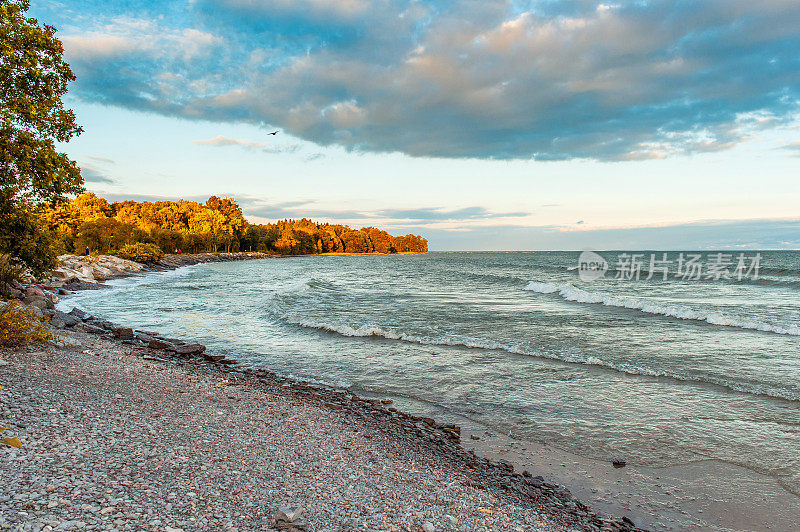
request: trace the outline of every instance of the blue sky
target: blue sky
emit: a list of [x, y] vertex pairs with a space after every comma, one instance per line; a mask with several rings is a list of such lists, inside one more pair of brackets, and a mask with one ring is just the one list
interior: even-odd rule
[[77, 77], [68, 98], [86, 132], [63, 148], [81, 164], [88, 188], [108, 198], [204, 198], [212, 194], [235, 196], [253, 221], [303, 217], [426, 235], [433, 249], [715, 248], [727, 247], [800, 248], [800, 4], [789, 0], [636, 2], [477, 0], [454, 1], [314, 0], [63, 1], [33, 0], [30, 14], [56, 27]]

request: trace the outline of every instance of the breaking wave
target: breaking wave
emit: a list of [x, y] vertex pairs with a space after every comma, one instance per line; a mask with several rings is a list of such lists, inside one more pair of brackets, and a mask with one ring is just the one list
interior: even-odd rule
[[708, 323], [708, 324], [794, 336], [800, 336], [800, 326], [784, 326], [743, 318], [735, 318], [716, 313], [697, 310], [684, 305], [659, 301], [649, 301], [631, 297], [615, 296], [607, 294], [587, 291], [576, 287], [570, 284], [558, 285], [544, 282], [530, 281], [524, 290], [545, 294], [552, 294], [556, 293], [565, 300], [579, 303], [598, 304], [607, 306], [637, 310], [645, 313]]
[[536, 352], [532, 350], [480, 339], [455, 336], [429, 337], [418, 336], [389, 328], [385, 328], [370, 324], [366, 324], [355, 327], [347, 325], [307, 320], [296, 320], [284, 315], [281, 319], [285, 322], [300, 327], [319, 330], [347, 337], [370, 338], [379, 338], [431, 346], [462, 347], [506, 352], [512, 354], [542, 358], [573, 364], [589, 365], [627, 374], [670, 379], [691, 384], [700, 384], [720, 386], [729, 390], [754, 395], [761, 395], [793, 401], [800, 401], [800, 390], [788, 389], [757, 382], [733, 382], [707, 375], [693, 375], [661, 370], [629, 363], [617, 363], [595, 356], [576, 353], [556, 353]]

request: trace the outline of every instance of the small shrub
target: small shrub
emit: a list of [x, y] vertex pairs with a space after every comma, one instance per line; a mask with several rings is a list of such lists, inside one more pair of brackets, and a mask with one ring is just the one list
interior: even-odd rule
[[11, 286], [15, 281], [20, 282], [24, 269], [19, 263], [19, 262], [13, 259], [10, 254], [0, 254], [0, 291]]
[[17, 301], [13, 301], [0, 304], [0, 347], [21, 347], [40, 344], [52, 339], [52, 335], [45, 325], [45, 321], [33, 310]]
[[143, 263], [154, 263], [160, 260], [164, 254], [160, 247], [151, 243], [137, 243], [127, 245], [120, 249], [115, 255], [128, 260]]

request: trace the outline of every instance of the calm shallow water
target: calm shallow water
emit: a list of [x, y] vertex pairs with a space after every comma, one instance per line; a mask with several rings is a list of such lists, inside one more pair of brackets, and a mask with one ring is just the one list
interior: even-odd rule
[[[62, 309], [78, 306], [119, 323], [195, 339], [250, 366], [266, 367], [284, 374], [422, 402], [522, 438], [544, 441], [582, 455], [602, 459], [624, 456], [631, 465], [666, 466], [714, 458], [771, 475], [793, 493], [800, 493], [800, 259], [798, 252], [763, 252], [761, 275], [758, 280], [621, 280], [579, 281], [575, 268], [578, 254], [561, 252], [433, 253], [425, 255], [308, 257], [200, 265], [162, 274], [114, 281], [112, 291], [88, 291], [63, 298]], [[604, 253], [611, 263], [617, 253]]]

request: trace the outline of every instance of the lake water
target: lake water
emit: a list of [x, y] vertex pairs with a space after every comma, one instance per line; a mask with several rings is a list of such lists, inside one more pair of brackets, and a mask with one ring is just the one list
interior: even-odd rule
[[683, 279], [674, 275], [645, 279], [651, 252], [644, 252], [645, 272], [639, 280], [615, 279], [616, 252], [600, 253], [612, 264], [604, 279], [583, 283], [577, 274], [578, 252], [477, 252], [416, 255], [307, 257], [199, 265], [161, 274], [113, 281], [111, 291], [88, 291], [65, 297], [61, 307], [78, 306], [117, 322], [198, 341], [247, 365], [269, 368], [279, 373], [426, 404], [520, 438], [546, 442], [579, 455], [603, 459], [623, 456], [629, 464], [658, 467], [712, 459], [739, 465], [775, 478], [789, 491], [800, 494], [800, 255], [796, 252], [761, 252], [759, 278]]

